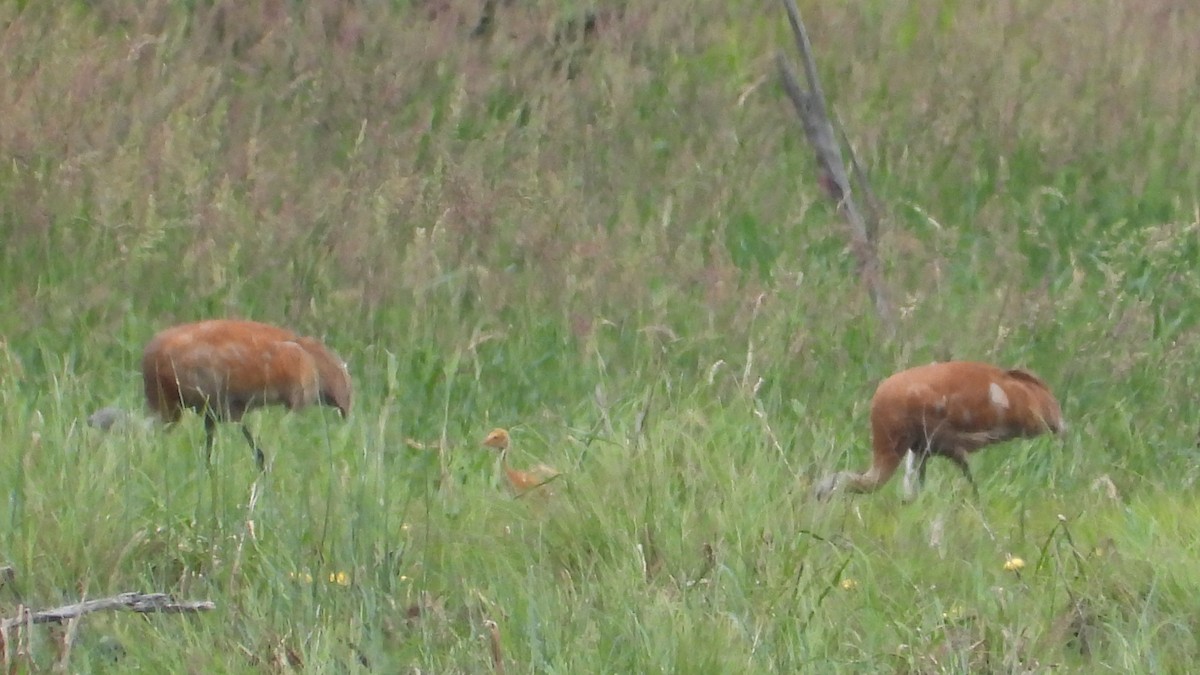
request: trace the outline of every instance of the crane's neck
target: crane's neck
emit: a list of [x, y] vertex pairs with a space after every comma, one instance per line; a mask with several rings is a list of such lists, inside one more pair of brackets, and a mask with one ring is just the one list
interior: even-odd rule
[[495, 471], [498, 476], [506, 474], [510, 471], [507, 462], [508, 447], [505, 446], [499, 449], [499, 454], [497, 458]]
[[865, 493], [872, 492], [879, 488], [886, 480], [876, 468], [873, 467], [865, 472], [843, 471], [832, 474], [823, 479], [816, 487], [816, 493], [819, 500], [827, 499], [834, 491], [841, 490], [852, 493]]

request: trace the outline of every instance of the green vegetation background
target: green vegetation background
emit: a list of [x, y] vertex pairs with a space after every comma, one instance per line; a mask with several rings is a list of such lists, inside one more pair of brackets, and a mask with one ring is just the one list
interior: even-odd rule
[[[1200, 13], [1179, 0], [802, 3], [829, 97], [886, 208], [879, 252], [901, 316], [897, 339], [886, 341], [856, 278], [841, 227], [817, 188], [811, 156], [773, 70], [776, 51], [793, 54], [782, 8], [773, 2], [641, 1], [601, 6], [587, 32], [579, 2], [499, 2], [488, 37], [472, 39], [481, 5], [465, 0], [368, 2], [4, 2], [0, 12], [0, 555], [17, 577], [0, 589], [2, 614], [136, 589], [215, 600], [216, 612], [195, 616], [96, 615], [67, 632], [41, 628], [11, 638], [5, 659], [74, 670], [480, 672], [492, 667], [490, 620], [509, 672], [1021, 672], [1028, 670], [1183, 672], [1198, 659], [1197, 391], [1200, 386], [1200, 86]], [[140, 409], [139, 350], [159, 327], [213, 315], [277, 322], [323, 338], [351, 364], [357, 406], [346, 424], [327, 410], [251, 415], [273, 465], [251, 506], [254, 465], [238, 432], [223, 428], [210, 475], [201, 458], [202, 427], [194, 415], [170, 434], [134, 426], [103, 435], [81, 421], [103, 404]], [[867, 401], [880, 378], [908, 365], [943, 358], [979, 359], [1034, 368], [1059, 394], [1070, 428], [1065, 437], [1012, 443], [985, 451], [973, 462], [984, 498], [975, 504], [954, 468], [935, 463], [925, 494], [902, 509], [896, 484], [875, 495], [813, 504], [808, 491], [822, 473], [868, 462]], [[479, 441], [493, 425], [513, 429], [515, 466], [545, 462], [565, 471], [552, 500], [512, 499]]]

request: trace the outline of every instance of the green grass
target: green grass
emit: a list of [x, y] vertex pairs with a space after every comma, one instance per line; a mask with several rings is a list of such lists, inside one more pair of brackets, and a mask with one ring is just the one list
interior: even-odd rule
[[[0, 8], [0, 157], [0, 559], [17, 577], [0, 588], [0, 616], [133, 590], [215, 601], [216, 611], [197, 615], [94, 614], [70, 629], [40, 627], [11, 636], [7, 662], [85, 672], [344, 672], [484, 672], [492, 667], [490, 620], [509, 672], [1189, 672], [1197, 657], [1196, 505], [1200, 316], [1195, 17], [1161, 2], [1150, 9], [1068, 0], [1009, 2], [980, 10], [952, 0], [802, 4], [830, 99], [887, 210], [879, 251], [900, 317], [897, 337], [887, 339], [855, 274], [841, 226], [816, 186], [811, 155], [773, 72], [775, 51], [792, 52], [782, 8], [769, 3], [626, 3], [600, 16], [595, 37], [553, 46], [552, 34], [581, 10], [580, 2], [501, 3], [490, 39], [469, 40], [479, 3], [147, 3], [9, 3]], [[141, 409], [139, 353], [151, 334], [170, 323], [212, 316], [254, 317], [322, 337], [350, 363], [356, 407], [345, 423], [329, 410], [255, 412], [249, 419], [272, 464], [261, 478], [236, 427], [221, 428], [211, 472], [204, 467], [202, 423], [193, 415], [171, 432], [132, 426], [104, 434], [83, 423], [101, 405]], [[868, 462], [867, 404], [876, 382], [902, 367], [952, 357], [1028, 366], [1046, 378], [1063, 404], [1068, 433], [986, 449], [972, 461], [983, 499], [976, 503], [954, 467], [934, 462], [926, 492], [904, 507], [895, 483], [877, 494], [814, 503], [810, 487], [823, 474]], [[547, 463], [563, 471], [552, 499], [512, 498], [480, 440], [495, 425], [513, 429], [515, 466]]]

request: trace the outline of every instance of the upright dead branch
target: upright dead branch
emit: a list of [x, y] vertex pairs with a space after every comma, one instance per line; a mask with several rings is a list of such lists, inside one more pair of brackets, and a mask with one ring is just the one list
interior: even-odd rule
[[[882, 273], [873, 238], [879, 227], [873, 214], [869, 226], [852, 195], [849, 178], [827, 109], [809, 39], [794, 0], [783, 0], [804, 67], [809, 90], [802, 88], [795, 73], [784, 56], [779, 53], [777, 60], [785, 90], [792, 102], [801, 121], [806, 137], [815, 152], [820, 172], [820, 184], [836, 205], [837, 210], [848, 224], [851, 248], [856, 260], [856, 269], [866, 286], [876, 311], [889, 336], [895, 334], [895, 318], [882, 278]], [[854, 161], [856, 178], [866, 186], [865, 176]]]

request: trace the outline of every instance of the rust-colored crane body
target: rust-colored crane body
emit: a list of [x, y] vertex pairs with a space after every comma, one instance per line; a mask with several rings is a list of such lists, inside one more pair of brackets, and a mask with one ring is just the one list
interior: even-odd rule
[[544, 464], [540, 464], [527, 471], [515, 470], [507, 463], [507, 455], [510, 445], [510, 437], [506, 429], [496, 428], [487, 435], [482, 444], [487, 447], [499, 450], [500, 454], [499, 462], [514, 494], [518, 497], [545, 484], [558, 476], [560, 472]]
[[[872, 400], [870, 413], [873, 453], [872, 467], [861, 473], [845, 471], [830, 475], [818, 483], [815, 491], [818, 499], [825, 499], [839, 488], [851, 492], [873, 492], [887, 482], [907, 456], [908, 470], [905, 480], [906, 496], [910, 499], [924, 482], [926, 463], [931, 456], [945, 457], [957, 465], [975, 490], [967, 459], [970, 454], [986, 446], [1016, 438], [1029, 438], [1045, 433], [1060, 433], [1065, 428], [1060, 405], [1044, 381], [1032, 372], [1021, 369], [1004, 369], [985, 363], [962, 361], [950, 361], [915, 367], [892, 375], [879, 384]], [[914, 462], [918, 463], [916, 481], [913, 485]]]
[[[334, 407], [345, 417], [351, 409], [352, 384], [345, 362], [315, 338], [300, 336], [284, 328], [252, 321], [218, 319], [178, 325], [165, 329], [154, 336], [144, 349], [142, 368], [147, 405], [169, 426], [178, 421], [184, 409], [192, 409], [205, 416], [206, 452], [210, 459], [217, 421], [241, 422], [246, 411], [259, 407], [281, 404], [292, 410], [316, 404]], [[247, 427], [242, 423], [243, 434], [253, 449], [258, 467], [262, 470], [265, 463], [264, 454]]]

